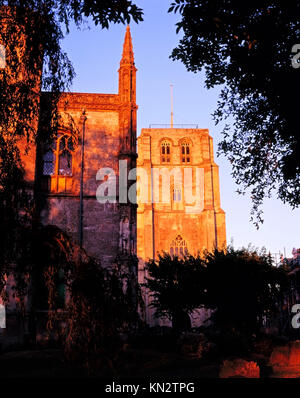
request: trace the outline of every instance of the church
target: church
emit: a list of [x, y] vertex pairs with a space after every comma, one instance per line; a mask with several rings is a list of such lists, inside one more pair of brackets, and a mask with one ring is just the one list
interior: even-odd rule
[[41, 210], [41, 219], [43, 223], [56, 225], [67, 232], [72, 238], [85, 248], [88, 254], [99, 259], [104, 266], [111, 265], [119, 254], [123, 255], [136, 253], [136, 203], [120, 203], [118, 196], [108, 203], [99, 203], [96, 197], [97, 189], [106, 178], [110, 178], [109, 174], [104, 171], [101, 176], [100, 170], [106, 169], [114, 172], [114, 176], [119, 177], [119, 161], [126, 162], [128, 170], [134, 169], [136, 165], [136, 122], [137, 116], [136, 93], [136, 72], [129, 26], [126, 31], [122, 57], [119, 70], [119, 94], [102, 94], [66, 93], [62, 95], [58, 108], [62, 122], [56, 141], [47, 146], [41, 142], [37, 151], [37, 175], [40, 194], [44, 197], [43, 206]]
[[[157, 128], [143, 129], [137, 140], [136, 70], [130, 28], [127, 26], [119, 70], [119, 91], [115, 94], [63, 93], [59, 102], [60, 126], [54, 141], [46, 143], [38, 139], [28, 152], [23, 151], [22, 158], [28, 182], [33, 188], [38, 198], [38, 208], [40, 220], [44, 225], [55, 225], [63, 230], [90, 255], [100, 260], [103, 266], [113, 265], [120, 257], [124, 263], [137, 254], [139, 262], [139, 282], [144, 282], [145, 275], [144, 265], [147, 259], [154, 258], [163, 251], [180, 256], [188, 253], [196, 255], [206, 249], [211, 250], [216, 247], [223, 247], [226, 243], [225, 214], [221, 207], [218, 168], [214, 160], [212, 139], [207, 129], [193, 128]], [[134, 178], [128, 178], [132, 170], [137, 170], [137, 191]], [[109, 189], [115, 183], [115, 197], [111, 199]], [[102, 186], [107, 186], [99, 200], [98, 193]], [[132, 199], [132, 192], [137, 192], [137, 197]], [[9, 304], [5, 311], [10, 314]], [[37, 121], [39, 131], [43, 128]], [[50, 93], [41, 93], [44, 97]], [[148, 316], [147, 323], [152, 323]], [[120, 165], [126, 165], [124, 170]]]

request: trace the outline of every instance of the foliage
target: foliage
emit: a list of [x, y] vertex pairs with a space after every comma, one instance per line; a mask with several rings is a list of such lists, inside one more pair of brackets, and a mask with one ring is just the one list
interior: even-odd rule
[[[17, 297], [31, 296], [31, 320], [36, 319], [36, 315], [39, 310], [48, 310], [48, 318], [47, 327], [50, 338], [54, 337], [60, 341], [65, 350], [66, 358], [77, 364], [90, 368], [104, 364], [113, 370], [114, 363], [122, 346], [119, 334], [130, 330], [137, 321], [137, 307], [133, 305], [133, 292], [129, 288], [131, 276], [129, 272], [120, 272], [119, 266], [103, 269], [100, 262], [87, 255], [85, 251], [73, 242], [66, 233], [55, 226], [43, 226], [39, 225], [32, 233], [28, 230], [27, 250], [23, 252], [23, 272], [16, 273], [12, 270], [6, 270], [6, 276], [18, 276], [19, 280], [15, 288], [23, 287], [22, 296], [17, 291]], [[65, 305], [61, 305], [58, 295], [57, 282], [60, 275], [66, 291], [66, 300]], [[136, 266], [132, 258], [132, 268]], [[47, 307], [43, 301], [46, 297]], [[34, 331], [31, 337], [35, 340]]]
[[87, 257], [87, 260], [76, 265], [76, 268], [68, 282], [68, 287], [70, 295], [70, 301], [67, 305], [64, 320], [67, 326], [63, 329], [64, 343], [65, 349], [68, 359], [74, 362], [74, 359], [88, 367], [95, 366], [95, 364], [107, 366], [113, 370], [115, 362], [122, 347], [122, 342], [119, 335], [132, 326], [132, 320], [137, 317], [137, 309], [132, 307], [132, 298], [128, 291], [123, 289], [125, 283], [127, 283], [129, 275], [120, 275], [116, 268], [111, 270], [101, 268], [93, 259]]
[[[21, 312], [25, 311], [25, 299], [27, 295], [37, 297], [35, 281], [46, 281], [47, 297], [50, 318], [48, 324], [50, 330], [57, 321], [57, 296], [56, 281], [62, 269], [71, 297], [67, 313], [70, 315], [66, 322], [67, 331], [64, 336], [67, 340], [66, 348], [79, 347], [79, 340], [83, 339], [87, 342], [82, 347], [85, 358], [97, 346], [103, 344], [103, 336], [116, 334], [120, 325], [124, 325], [124, 320], [130, 312], [127, 307], [129, 294], [123, 292], [124, 275], [120, 275], [115, 271], [110, 272], [102, 270], [99, 264], [78, 249], [63, 232], [54, 227], [43, 227], [38, 224], [39, 215], [33, 182], [25, 178], [23, 156], [30, 150], [32, 151], [38, 139], [50, 140], [56, 133], [59, 122], [57, 106], [61, 93], [69, 89], [75, 73], [66, 53], [62, 52], [61, 41], [72, 22], [79, 28], [89, 17], [95, 24], [107, 29], [110, 23], [129, 23], [132, 18], [136, 22], [142, 21], [142, 11], [130, 0], [77, 1], [63, 0], [0, 0], [0, 44], [5, 46], [7, 66], [0, 70], [0, 293], [6, 301], [5, 286], [8, 277], [14, 284], [14, 293]], [[31, 319], [34, 324], [35, 311], [40, 303], [33, 299]], [[43, 137], [37, 137], [40, 125], [49, 125], [50, 129], [43, 129]], [[48, 95], [41, 96], [41, 90], [47, 91]], [[80, 333], [88, 335], [86, 341]], [[48, 111], [40, 113], [41, 108]], [[91, 282], [91, 288], [86, 287]]]
[[190, 313], [195, 309], [204, 306], [213, 311], [212, 318], [216, 326], [222, 329], [235, 328], [240, 330], [252, 332], [257, 331], [262, 324], [263, 319], [267, 320], [275, 316], [288, 285], [286, 272], [273, 266], [271, 258], [263, 251], [259, 253], [253, 249], [246, 249], [236, 250], [229, 246], [226, 250], [216, 250], [211, 253], [207, 252], [201, 257], [188, 256], [184, 258], [172, 257], [166, 253], [156, 261], [150, 261], [147, 266], [149, 274], [146, 286], [151, 291], [153, 299], [152, 305], [156, 310], [156, 316], [167, 316], [171, 319], [178, 311]]
[[142, 10], [129, 0], [107, 0], [99, 2], [90, 1], [50, 0], [45, 1], [35, 0], [20, 1], [14, 0], [0, 0], [0, 42], [6, 49], [7, 66], [0, 70], [0, 130], [3, 135], [9, 133], [13, 136], [26, 136], [30, 144], [30, 138], [34, 141], [35, 123], [39, 114], [39, 102], [40, 86], [53, 94], [53, 100], [57, 101], [59, 93], [68, 89], [74, 76], [74, 70], [66, 54], [62, 50], [60, 43], [64, 36], [63, 27], [68, 31], [70, 23], [74, 22], [78, 29], [88, 16], [103, 28], [108, 28], [110, 23], [129, 23], [132, 17], [135, 22], [142, 21]]
[[299, 90], [299, 70], [291, 66], [292, 48], [299, 41], [300, 25], [299, 17], [300, 5], [297, 0], [287, 2], [275, 0], [254, 1], [184, 0], [176, 0], [170, 7], [169, 12], [177, 12], [182, 16], [177, 25], [177, 31], [183, 30], [183, 37], [177, 47], [173, 50], [172, 58], [183, 62], [187, 69], [194, 72], [205, 70], [207, 88], [223, 85], [217, 109], [214, 114], [216, 123], [232, 117], [234, 121], [232, 130], [226, 125], [223, 132], [224, 136], [219, 148], [229, 159], [233, 168], [232, 174], [239, 187], [238, 192], [243, 193], [246, 189], [250, 189], [253, 203], [252, 216], [257, 226], [262, 220], [260, 206], [266, 196], [270, 196], [272, 191], [276, 191], [279, 198], [294, 207], [300, 206], [300, 144], [298, 132], [297, 103], [292, 93]]
[[[68, 32], [69, 23], [73, 22], [79, 27], [84, 22], [84, 18], [90, 17], [103, 28], [107, 28], [110, 23], [122, 23], [129, 22], [132, 17], [137, 22], [142, 20], [142, 12], [129, 0], [108, 0], [99, 2], [58, 0], [44, 1], [31, 0], [25, 1], [7, 0], [0, 0], [0, 43], [6, 48], [6, 67], [0, 70], [0, 185], [1, 237], [7, 235], [6, 239], [1, 240], [0, 268], [18, 262], [18, 253], [23, 249], [16, 244], [22, 244], [22, 240], [16, 240], [17, 229], [21, 227], [25, 213], [33, 219], [35, 209], [32, 205], [32, 197], [28, 191], [28, 185], [24, 181], [24, 174], [22, 157], [36, 142], [39, 123], [46, 125], [44, 118], [51, 122], [51, 128], [44, 133], [43, 140], [49, 139], [56, 133], [58, 123], [57, 104], [61, 93], [69, 88], [74, 76], [74, 70], [66, 54], [62, 51], [60, 43], [64, 36], [63, 31], [64, 25]], [[47, 98], [47, 112], [40, 120], [40, 94], [41, 88], [52, 93]], [[44, 101], [42, 97], [42, 106]]]
[[220, 251], [216, 250], [212, 253], [207, 253], [204, 258], [205, 265], [207, 270], [206, 274], [207, 286], [207, 305], [211, 308], [215, 310], [212, 317], [215, 323], [221, 328], [230, 328], [230, 327], [250, 333], [257, 332], [264, 322], [279, 314], [279, 307], [288, 287], [288, 283], [287, 276], [285, 272], [273, 266], [271, 257], [263, 249], [260, 253], [253, 249], [244, 249], [236, 250], [229, 246], [226, 251]]
[[[145, 285], [151, 292], [153, 301], [150, 303], [156, 310], [155, 315], [158, 317], [162, 316], [167, 317], [172, 320], [173, 327], [176, 327], [176, 318], [181, 318], [184, 324], [184, 318], [182, 314], [189, 314], [196, 308], [200, 307], [204, 302], [205, 291], [204, 278], [205, 270], [202, 261], [199, 257], [195, 258], [191, 256], [185, 258], [171, 257], [167, 252], [159, 256], [158, 260], [151, 260], [146, 266], [149, 276]], [[184, 326], [178, 325], [179, 328]]]

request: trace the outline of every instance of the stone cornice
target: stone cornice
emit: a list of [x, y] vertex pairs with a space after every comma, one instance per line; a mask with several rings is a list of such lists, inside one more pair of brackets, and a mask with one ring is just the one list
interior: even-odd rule
[[86, 111], [91, 110], [120, 110], [120, 99], [118, 94], [106, 94], [84, 93], [63, 93], [59, 101], [58, 107], [60, 111], [65, 110], [72, 110], [85, 109]]

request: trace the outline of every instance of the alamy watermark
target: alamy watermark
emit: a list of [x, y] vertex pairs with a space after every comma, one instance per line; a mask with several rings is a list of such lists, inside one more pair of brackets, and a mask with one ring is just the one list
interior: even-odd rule
[[300, 304], [294, 304], [291, 309], [291, 311], [294, 315], [295, 314], [292, 318], [291, 323], [293, 328], [296, 329], [300, 328]]
[[119, 172], [118, 176], [112, 168], [102, 168], [97, 172], [96, 181], [102, 181], [97, 190], [96, 196], [99, 203], [120, 203], [125, 204], [129, 202], [133, 204], [148, 204], [153, 203], [165, 205], [169, 204], [179, 207], [187, 213], [197, 214], [202, 212], [204, 208], [204, 169], [196, 167], [176, 167], [172, 168], [162, 167], [156, 167], [149, 169], [140, 167], [128, 170], [126, 160], [119, 160]]
[[4, 46], [0, 44], [0, 69], [4, 69], [6, 66], [6, 51]]
[[2, 329], [6, 328], [6, 315], [5, 306], [2, 304], [0, 304], [0, 329]]
[[293, 68], [297, 69], [300, 68], [300, 44], [294, 44], [292, 48], [292, 54], [296, 54], [292, 57], [291, 63]]

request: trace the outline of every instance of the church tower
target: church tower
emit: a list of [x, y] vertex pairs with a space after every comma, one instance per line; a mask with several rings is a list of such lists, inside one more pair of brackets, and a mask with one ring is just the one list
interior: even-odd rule
[[[211, 251], [215, 248], [222, 249], [226, 244], [226, 236], [225, 213], [221, 208], [218, 165], [214, 162], [213, 145], [213, 140], [207, 129], [200, 129], [196, 125], [195, 128], [155, 128], [143, 129], [138, 139], [138, 205], [137, 218], [138, 222], [137, 237], [137, 253], [139, 260], [139, 282], [143, 284], [148, 276], [145, 267], [145, 262], [165, 252], [173, 256], [183, 257], [188, 254], [196, 256], [206, 250]], [[144, 295], [146, 306], [145, 321], [151, 325], [162, 324], [160, 320], [154, 320], [153, 309], [149, 305], [151, 298], [148, 291], [144, 290]], [[193, 325], [199, 327], [198, 320]]]
[[139, 173], [145, 177], [139, 181], [138, 234], [138, 255], [141, 259], [156, 258], [158, 253], [167, 252], [176, 255], [188, 253], [196, 256], [205, 250], [211, 251], [215, 248], [223, 248], [226, 244], [225, 212], [221, 209], [218, 165], [214, 162], [213, 145], [213, 140], [207, 129], [191, 128], [153, 128], [151, 129], [143, 129], [138, 141], [138, 165]]

